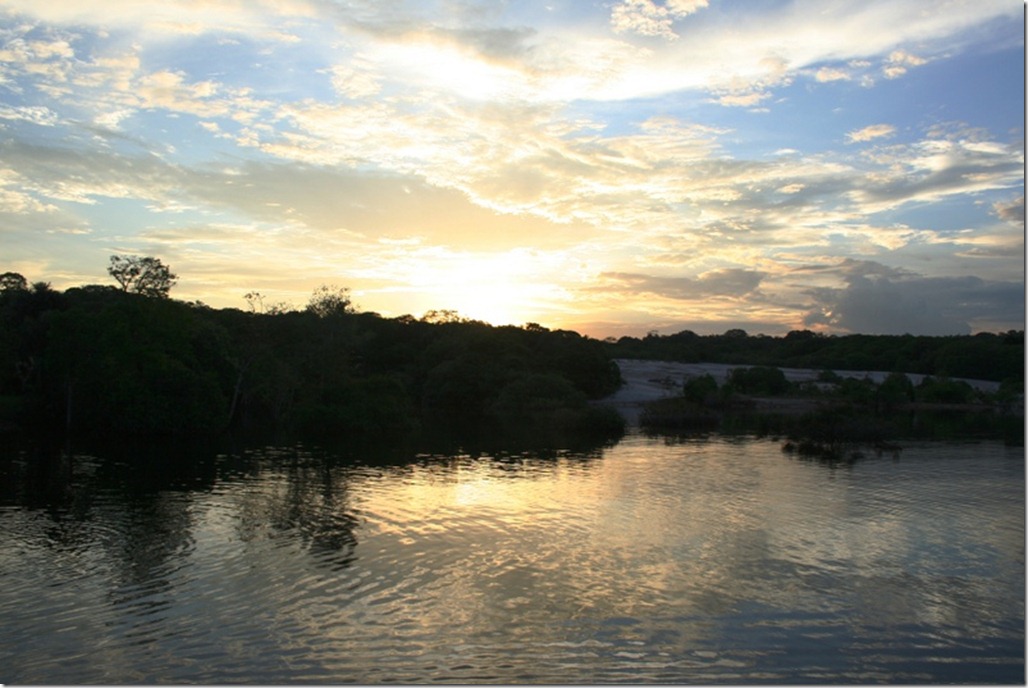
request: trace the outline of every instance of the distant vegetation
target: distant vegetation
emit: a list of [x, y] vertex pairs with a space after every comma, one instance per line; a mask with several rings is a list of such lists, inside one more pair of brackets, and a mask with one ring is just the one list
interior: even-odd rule
[[712, 431], [788, 437], [785, 448], [802, 454], [839, 458], [869, 448], [880, 450], [895, 448], [895, 439], [949, 439], [997, 438], [1018, 446], [1024, 443], [1024, 410], [1023, 381], [1003, 381], [995, 391], [983, 391], [960, 379], [926, 376], [916, 384], [904, 373], [891, 372], [880, 383], [860, 374], [845, 376], [825, 369], [815, 380], [791, 382], [779, 368], [764, 366], [734, 368], [720, 384], [711, 374], [691, 376], [681, 380], [681, 393], [648, 403], [639, 421], [646, 430], [669, 434], [683, 434]]
[[496, 327], [463, 319], [451, 312], [435, 312], [421, 321], [411, 316], [392, 318], [356, 312], [345, 289], [321, 287], [303, 310], [266, 306], [258, 293], [247, 294], [245, 309], [217, 309], [167, 298], [175, 276], [156, 259], [112, 258], [110, 271], [120, 287], [93, 285], [59, 291], [42, 282], [31, 284], [18, 273], [0, 274], [0, 424], [9, 430], [30, 427], [79, 433], [174, 434], [216, 433], [230, 428], [294, 434], [299, 437], [406, 438], [422, 432], [498, 434], [527, 429], [538, 437], [579, 432], [611, 437], [623, 432], [623, 420], [611, 410], [587, 403], [618, 389], [620, 373], [599, 342], [568, 331], [551, 331], [540, 326]]
[[[1024, 330], [959, 336], [825, 335], [804, 330], [777, 337], [751, 335], [737, 328], [718, 335], [702, 336], [688, 330], [664, 336], [653, 333], [643, 338], [625, 337], [604, 342], [612, 358], [740, 365], [722, 383], [707, 374], [682, 381], [682, 394], [649, 404], [639, 420], [647, 430], [669, 434], [711, 431], [781, 436], [789, 438], [784, 447], [810, 455], [833, 458], [870, 448], [888, 447], [896, 438], [957, 439], [992, 436], [1013, 444], [1024, 444]], [[814, 383], [790, 383], [781, 368], [822, 370], [820, 380]], [[1000, 382], [997, 393], [981, 394], [960, 378]], [[859, 371], [876, 371], [890, 374], [878, 385]], [[907, 374], [926, 375], [916, 387]], [[855, 371], [851, 376], [832, 371]]]
[[688, 330], [670, 335], [651, 334], [643, 338], [624, 337], [606, 342], [608, 353], [614, 358], [663, 360], [690, 363], [718, 363], [823, 370], [902, 372], [940, 377], [976, 379], [1024, 385], [1024, 331], [936, 337], [905, 335], [825, 335], [806, 330], [793, 331], [782, 337], [747, 334], [744, 330], [734, 329], [719, 335], [700, 336]]

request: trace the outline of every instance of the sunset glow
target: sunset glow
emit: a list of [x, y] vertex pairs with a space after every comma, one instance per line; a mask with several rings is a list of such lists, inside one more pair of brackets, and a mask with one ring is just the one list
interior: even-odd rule
[[88, 7], [69, 1], [0, 0], [0, 268], [61, 288], [109, 281], [104, 269], [112, 253], [160, 256], [180, 277], [172, 297], [243, 309], [248, 291], [300, 307], [320, 284], [346, 285], [360, 308], [391, 317], [444, 309], [496, 324], [535, 322], [600, 337], [683, 330], [715, 334], [734, 327], [778, 336], [792, 330], [939, 335], [1024, 328], [1024, 7], [1009, 0], [955, 0], [925, 12], [921, 0], [874, 0], [862, 3], [627, 0], [608, 2], [325, 3], [308, 0], [121, 2]]

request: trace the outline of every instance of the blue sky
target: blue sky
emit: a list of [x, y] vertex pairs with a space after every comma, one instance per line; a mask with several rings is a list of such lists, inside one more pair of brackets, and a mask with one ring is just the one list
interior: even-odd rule
[[804, 327], [829, 333], [954, 334], [1024, 328], [1024, 5], [1006, 0], [910, 1], [555, 0], [538, 2], [281, 0], [133, 0], [87, 5], [69, 0], [0, 0], [0, 267], [60, 287], [109, 282], [105, 269], [111, 254], [155, 254], [180, 276], [172, 296], [220, 307], [246, 307], [242, 295], [258, 290], [268, 302], [302, 307], [320, 284], [350, 287], [360, 308], [393, 316], [445, 309], [498, 324], [534, 322], [602, 337], [683, 330], [714, 334], [731, 328], [776, 335]]

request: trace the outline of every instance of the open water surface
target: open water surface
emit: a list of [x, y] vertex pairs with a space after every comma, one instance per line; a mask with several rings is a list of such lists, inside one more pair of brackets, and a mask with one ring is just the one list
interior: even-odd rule
[[129, 460], [72, 452], [42, 469], [31, 452], [15, 452], [0, 463], [0, 683], [23, 683], [652, 683], [1025, 683], [1025, 470], [1023, 449], [995, 443], [919, 444], [891, 454], [835, 465], [792, 458], [773, 441], [719, 437], [675, 442], [632, 434], [615, 446], [585, 453], [417, 456], [405, 461], [347, 460], [304, 447], [267, 448], [204, 458], [183, 471], [145, 469], [147, 456]]

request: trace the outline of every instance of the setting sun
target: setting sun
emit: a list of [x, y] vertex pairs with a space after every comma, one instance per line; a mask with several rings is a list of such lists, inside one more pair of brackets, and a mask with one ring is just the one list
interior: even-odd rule
[[433, 250], [426, 252], [413, 252], [407, 261], [390, 264], [379, 275], [391, 281], [403, 281], [404, 287], [391, 287], [388, 293], [375, 296], [387, 299], [392, 310], [421, 315], [429, 311], [455, 311], [458, 316], [497, 325], [520, 325], [537, 320], [541, 310], [553, 310], [553, 305], [562, 300], [561, 287], [557, 285], [562, 257], [518, 250], [497, 253], [485, 252], [458, 252]]

